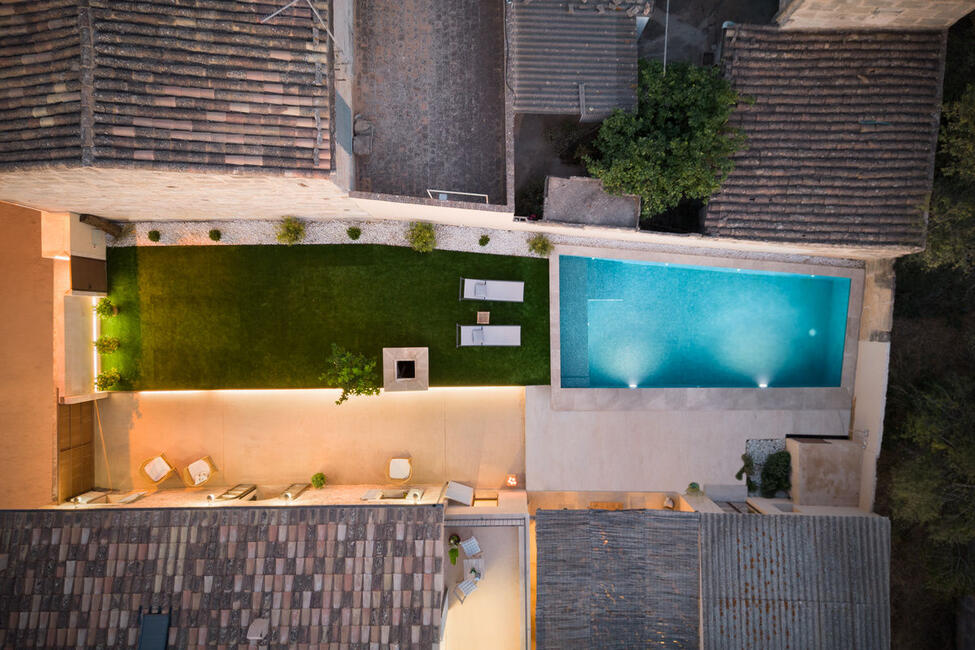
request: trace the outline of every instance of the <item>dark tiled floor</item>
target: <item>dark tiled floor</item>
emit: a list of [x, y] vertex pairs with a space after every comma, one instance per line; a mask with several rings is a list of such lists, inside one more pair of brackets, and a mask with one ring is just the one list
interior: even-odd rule
[[45, 511], [0, 511], [0, 646], [5, 648], [54, 647], [134, 647], [137, 638], [139, 606], [172, 608], [170, 647], [235, 647], [246, 642], [246, 629], [252, 619], [265, 615], [271, 621], [270, 647], [306, 648], [431, 647], [439, 640], [439, 596], [441, 589], [443, 507], [343, 507]]
[[355, 34], [356, 44], [355, 109], [374, 125], [375, 131], [371, 155], [357, 157], [357, 189], [361, 191], [425, 197], [427, 188], [488, 194], [491, 203], [505, 204], [504, 57], [504, 3], [479, 0], [406, 0], [389, 4], [360, 0], [356, 4]]

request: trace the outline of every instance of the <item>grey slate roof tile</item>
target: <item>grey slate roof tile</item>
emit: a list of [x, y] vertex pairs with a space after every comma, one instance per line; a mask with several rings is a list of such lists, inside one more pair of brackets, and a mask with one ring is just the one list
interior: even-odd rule
[[593, 2], [573, 0], [515, 0], [511, 3], [512, 29], [510, 58], [515, 112], [581, 115], [579, 84], [585, 85], [586, 116], [593, 119], [604, 117], [616, 108], [631, 110], [636, 107], [637, 61], [636, 12], [644, 16], [653, 2]]

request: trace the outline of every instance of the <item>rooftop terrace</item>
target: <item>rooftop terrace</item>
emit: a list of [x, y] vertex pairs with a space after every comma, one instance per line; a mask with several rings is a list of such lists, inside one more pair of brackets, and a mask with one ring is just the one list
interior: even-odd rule
[[355, 5], [355, 55], [354, 110], [375, 128], [370, 154], [356, 156], [356, 189], [365, 192], [427, 198], [427, 189], [486, 194], [491, 204], [507, 203], [504, 60], [504, 2], [413, 0], [378, 5], [360, 0]]

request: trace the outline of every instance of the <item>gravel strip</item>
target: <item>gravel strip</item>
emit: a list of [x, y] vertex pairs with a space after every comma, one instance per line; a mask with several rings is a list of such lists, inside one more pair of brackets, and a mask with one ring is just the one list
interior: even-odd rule
[[[119, 239], [107, 238], [110, 246], [221, 245], [277, 245], [276, 229], [280, 219], [264, 220], [241, 219], [209, 221], [146, 221], [132, 222]], [[626, 241], [597, 237], [545, 233], [555, 245], [599, 247], [612, 249], [727, 257], [745, 259], [781, 261], [844, 267], [857, 267], [863, 264], [857, 261], [802, 255], [787, 255], [725, 249], [719, 250], [688, 245], [663, 245], [657, 243]], [[376, 244], [408, 247], [406, 239], [409, 222], [394, 220], [327, 219], [323, 220], [303, 219], [306, 226], [306, 237], [301, 244]], [[455, 251], [531, 257], [526, 241], [534, 233], [526, 231], [436, 224], [437, 249]], [[355, 241], [350, 240], [346, 232], [352, 226], [361, 228], [361, 237]], [[220, 241], [214, 242], [208, 236], [209, 229], [219, 229], [222, 235]], [[150, 230], [159, 230], [160, 242], [150, 242], [147, 236]], [[486, 246], [480, 246], [478, 240], [484, 234], [491, 238]]]

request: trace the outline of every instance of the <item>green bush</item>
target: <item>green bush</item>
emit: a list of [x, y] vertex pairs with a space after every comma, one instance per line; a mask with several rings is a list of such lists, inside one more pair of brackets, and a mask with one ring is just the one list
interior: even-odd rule
[[100, 372], [95, 379], [95, 386], [98, 391], [102, 391], [109, 390], [117, 386], [121, 381], [121, 377], [120, 372], [114, 368], [110, 370]]
[[767, 498], [772, 498], [780, 491], [788, 491], [791, 487], [791, 454], [787, 451], [781, 451], [772, 454], [767, 458], [761, 472], [761, 496]]
[[643, 218], [649, 218], [675, 207], [684, 199], [706, 200], [718, 189], [733, 167], [731, 156], [744, 145], [744, 134], [728, 125], [728, 120], [738, 101], [738, 96], [716, 68], [695, 66], [685, 63], [672, 63], [664, 70], [661, 62], [639, 60], [638, 105], [636, 112], [616, 111], [603, 121], [594, 145], [595, 155], [584, 157], [589, 173], [601, 179], [606, 190], [618, 194], [636, 194], [642, 197], [641, 210]]
[[118, 350], [120, 343], [119, 338], [103, 335], [94, 341], [95, 347], [100, 354], [110, 354]]
[[160, 242], [161, 235], [159, 231], [154, 229], [149, 231], [147, 235], [149, 241], [154, 242]]
[[222, 234], [219, 229], [211, 229], [208, 234], [210, 239], [213, 241], [220, 241]]
[[108, 297], [103, 297], [95, 305], [94, 310], [99, 317], [103, 319], [114, 317], [118, 312], [117, 308]]
[[541, 257], [547, 257], [552, 251], [554, 247], [550, 240], [543, 233], [537, 233], [528, 239], [528, 247], [531, 252]]
[[481, 235], [478, 241], [479, 245], [482, 247], [487, 246], [490, 241], [490, 237], [489, 236], [485, 234], [486, 235]]
[[326, 483], [326, 476], [320, 472], [315, 474], [311, 478], [311, 485], [316, 489], [320, 489], [324, 487]]
[[350, 239], [354, 241], [359, 239], [362, 232], [360, 228], [354, 226], [350, 227], [346, 230], [347, 235]]
[[755, 473], [754, 461], [751, 455], [747, 453], [742, 455], [741, 458], [743, 465], [739, 471], [735, 475], [736, 480], [742, 480], [743, 475], [746, 481], [746, 487], [749, 493], [753, 491], [757, 488], [752, 478]]
[[422, 253], [432, 252], [436, 246], [436, 234], [433, 224], [422, 222], [412, 222], [408, 230], [407, 239], [411, 248], [415, 251]]
[[335, 404], [341, 404], [354, 395], [378, 395], [380, 390], [380, 384], [375, 370], [377, 363], [376, 359], [365, 355], [349, 351], [333, 343], [332, 348], [332, 353], [327, 362], [328, 366], [326, 371], [318, 378], [329, 387], [341, 388], [343, 392]]
[[277, 241], [282, 244], [289, 245], [297, 244], [304, 240], [306, 233], [305, 223], [295, 217], [285, 217], [279, 224], [277, 230]]

